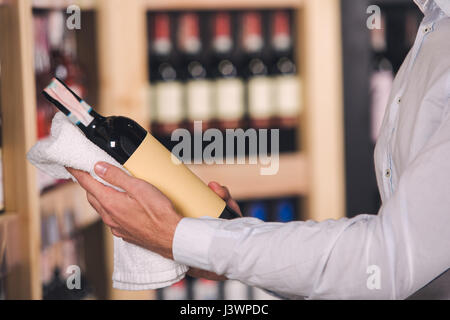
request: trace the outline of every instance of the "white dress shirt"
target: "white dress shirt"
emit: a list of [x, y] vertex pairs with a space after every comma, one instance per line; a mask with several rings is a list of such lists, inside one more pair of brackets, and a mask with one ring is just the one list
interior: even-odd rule
[[[450, 17], [450, 0], [416, 0], [425, 15], [414, 45], [396, 76], [375, 152], [377, 181], [383, 203], [377, 215], [360, 215], [350, 219], [281, 223], [266, 223], [254, 218], [241, 218], [234, 220], [183, 218], [176, 229], [173, 244], [173, 255], [177, 262], [222, 274], [250, 285], [266, 289], [288, 298], [333, 299], [405, 299], [448, 270], [450, 266]], [[442, 298], [450, 298], [450, 279], [444, 275], [439, 278], [445, 288]]]

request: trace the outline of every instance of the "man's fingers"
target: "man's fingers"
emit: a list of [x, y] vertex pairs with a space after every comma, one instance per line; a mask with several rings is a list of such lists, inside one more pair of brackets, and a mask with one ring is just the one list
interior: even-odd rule
[[116, 191], [104, 185], [98, 181], [93, 178], [90, 174], [84, 171], [79, 170], [71, 168], [66, 168], [75, 178], [78, 182], [85, 190], [93, 195], [98, 199], [102, 199], [102, 196], [109, 191]]
[[136, 179], [130, 176], [122, 170], [115, 166], [104, 162], [100, 162], [95, 165], [94, 169], [96, 174], [100, 177], [107, 182], [124, 190], [128, 192], [132, 190], [136, 185]]
[[242, 217], [243, 216], [239, 206], [235, 200], [233, 199], [231, 199], [227, 201], [227, 205]]
[[232, 198], [231, 197], [229, 190], [225, 187], [216, 182], [211, 182], [207, 185], [218, 195], [224, 200], [227, 201]]
[[229, 207], [242, 216], [241, 210], [240, 209], [237, 203], [234, 199], [232, 199], [231, 195], [227, 187], [223, 186], [216, 182], [211, 182], [207, 185], [226, 202]]
[[95, 196], [88, 192], [87, 193], [87, 197], [88, 201], [101, 217], [104, 223], [109, 226], [115, 228], [119, 227], [119, 226], [109, 214], [95, 197]]

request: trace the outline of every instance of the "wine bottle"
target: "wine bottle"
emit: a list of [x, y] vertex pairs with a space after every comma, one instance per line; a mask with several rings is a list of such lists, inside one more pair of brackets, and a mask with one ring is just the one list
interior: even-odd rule
[[256, 202], [251, 202], [249, 206], [246, 211], [247, 211], [247, 216], [252, 217], [259, 219], [263, 221], [267, 221], [268, 217], [268, 212], [267, 207], [265, 203], [261, 201], [254, 201]]
[[227, 12], [218, 12], [213, 15], [212, 23], [213, 37], [212, 43], [213, 49], [212, 68], [211, 66], [212, 73], [215, 79], [214, 86], [214, 98], [213, 103], [218, 120], [218, 125], [221, 129], [236, 128], [242, 126], [242, 120], [245, 114], [245, 110], [244, 93], [245, 95], [244, 84], [241, 75], [238, 71], [237, 60], [233, 54], [234, 44], [231, 27], [231, 15]]
[[240, 216], [229, 208], [226, 203], [174, 156], [157, 140], [137, 123], [131, 119], [118, 116], [104, 117], [95, 112], [92, 108], [59, 80], [54, 79], [43, 93], [47, 99], [68, 116], [69, 120], [79, 128], [88, 139], [107, 153], [128, 170], [131, 174], [152, 184], [169, 198], [177, 211], [182, 215], [188, 217], [195, 217], [210, 216], [230, 219]]
[[224, 284], [224, 300], [248, 300], [249, 298], [249, 292], [251, 289], [250, 287], [237, 280], [227, 280]]
[[187, 118], [189, 122], [189, 128], [193, 131], [193, 121], [202, 121], [203, 130], [210, 128], [213, 115], [211, 102], [212, 96], [212, 90], [211, 83], [208, 77], [207, 70], [202, 53], [203, 46], [200, 34], [199, 15], [194, 13], [185, 13], [180, 16], [178, 27], [178, 35], [180, 50], [182, 54], [182, 77], [185, 82], [185, 91]]
[[[50, 51], [48, 32], [48, 16], [41, 13], [35, 13], [33, 16], [34, 49], [34, 56], [36, 84], [37, 92], [41, 91], [51, 79], [49, 75], [51, 66]], [[50, 129], [50, 124], [49, 117], [51, 120], [53, 109], [48, 102], [39, 94], [37, 97], [37, 134], [38, 138], [43, 138], [49, 135]]]
[[77, 60], [77, 49], [75, 32], [67, 30], [65, 26], [65, 19], [63, 11], [57, 10], [52, 10], [48, 16], [48, 33], [51, 52], [51, 74], [55, 74], [60, 79], [66, 83], [78, 96], [85, 97], [87, 91], [84, 82], [83, 71]]
[[184, 119], [183, 102], [183, 88], [179, 72], [178, 62], [178, 58], [175, 52], [171, 34], [171, 23], [170, 16], [165, 13], [159, 13], [154, 16], [153, 23], [153, 36], [152, 40], [149, 72], [150, 76], [152, 102], [153, 110], [152, 133], [170, 150], [173, 146], [171, 139], [171, 135], [174, 130], [180, 127]]
[[289, 222], [294, 221], [295, 217], [295, 207], [293, 203], [293, 200], [286, 199], [284, 200], [279, 200], [276, 204], [275, 216], [275, 220], [278, 222]]
[[262, 15], [260, 12], [253, 11], [249, 12], [245, 12], [242, 17], [242, 44], [245, 56], [244, 70], [247, 77], [247, 85], [248, 111], [250, 119], [250, 125], [255, 128], [269, 128], [273, 113], [273, 105], [271, 100], [272, 84], [268, 72], [268, 68], [263, 50], [265, 43], [262, 28]]
[[[204, 62], [204, 58], [202, 41], [200, 35], [199, 15], [195, 13], [185, 13], [180, 15], [177, 34], [180, 51], [182, 55], [182, 61], [181, 76], [184, 82], [185, 94], [185, 102], [188, 125], [189, 130], [194, 134], [194, 141], [202, 141], [202, 131], [210, 128], [213, 116], [212, 101], [212, 85], [207, 73], [207, 68]], [[194, 143], [192, 145], [191, 152], [193, 163], [198, 164], [202, 164], [202, 152], [208, 143], [203, 141], [202, 145]], [[194, 121], [201, 121], [201, 126], [198, 122], [194, 128]]]
[[216, 281], [209, 280], [201, 278], [197, 278], [199, 279], [194, 279], [193, 284], [193, 300], [218, 300], [219, 298], [219, 283]]
[[276, 126], [280, 128], [280, 152], [291, 152], [295, 150], [297, 146], [297, 136], [298, 117], [301, 110], [301, 102], [300, 98], [301, 92], [301, 85], [299, 77], [297, 75], [297, 70], [295, 62], [293, 58], [293, 39], [291, 29], [290, 17], [288, 11], [279, 10], [273, 12], [271, 18], [271, 32], [272, 60], [270, 73], [273, 79], [273, 102], [275, 111], [276, 122]]
[[160, 300], [186, 300], [188, 299], [187, 286], [187, 281], [184, 279], [174, 284], [169, 287], [162, 289], [160, 289], [161, 297], [160, 295]]

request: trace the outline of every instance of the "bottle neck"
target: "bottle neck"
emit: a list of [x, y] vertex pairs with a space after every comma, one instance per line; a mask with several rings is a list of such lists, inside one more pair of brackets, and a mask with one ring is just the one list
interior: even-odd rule
[[278, 52], [284, 52], [290, 50], [292, 45], [289, 16], [287, 12], [283, 11], [276, 11], [273, 16], [272, 25], [272, 41], [271, 39], [273, 49]]
[[186, 13], [181, 15], [180, 20], [178, 32], [178, 40], [181, 51], [185, 54], [190, 55], [195, 55], [199, 54], [201, 49], [202, 45], [199, 33], [199, 23], [197, 14], [191, 13]]
[[152, 47], [154, 51], [157, 55], [164, 56], [168, 56], [172, 49], [172, 42], [170, 36], [170, 18], [168, 14], [156, 14], [154, 20], [153, 44]]
[[233, 45], [233, 41], [231, 35], [231, 28], [230, 17], [229, 13], [221, 12], [217, 13], [214, 19], [214, 34], [213, 45], [214, 51], [218, 54], [225, 54], [229, 53], [232, 49]]
[[248, 53], [257, 53], [261, 51], [264, 45], [264, 41], [262, 36], [261, 23], [261, 15], [256, 12], [250, 12], [243, 15], [243, 25], [242, 42], [244, 50]]

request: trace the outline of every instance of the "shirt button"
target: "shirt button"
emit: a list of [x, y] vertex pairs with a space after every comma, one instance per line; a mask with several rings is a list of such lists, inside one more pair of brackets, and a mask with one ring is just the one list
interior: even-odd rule
[[391, 176], [391, 170], [389, 169], [388, 168], [385, 172], [385, 176], [386, 178], [390, 178]]

